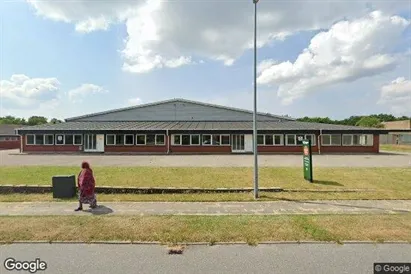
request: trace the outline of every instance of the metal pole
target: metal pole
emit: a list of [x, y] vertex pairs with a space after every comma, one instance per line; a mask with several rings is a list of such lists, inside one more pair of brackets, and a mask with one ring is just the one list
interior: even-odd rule
[[254, 164], [254, 199], [258, 199], [259, 196], [258, 191], [258, 164], [257, 137], [257, 4], [258, 0], [253, 0], [254, 6], [254, 101], [253, 124], [253, 142]]

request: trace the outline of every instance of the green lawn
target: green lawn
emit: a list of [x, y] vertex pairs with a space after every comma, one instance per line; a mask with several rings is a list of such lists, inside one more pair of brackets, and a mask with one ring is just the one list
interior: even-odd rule
[[[293, 192], [285, 193], [262, 193], [262, 198], [267, 200], [278, 199], [411, 199], [411, 169], [407, 168], [314, 168], [315, 183], [308, 183], [303, 179], [302, 168], [260, 168], [260, 187], [281, 187], [285, 189], [320, 190], [335, 190], [354, 189], [373, 190], [368, 192], [344, 193], [314, 193], [310, 192], [300, 193]], [[95, 173], [97, 185], [104, 186], [166, 187], [202, 187], [207, 188], [230, 187], [252, 187], [253, 168], [163, 168], [141, 167], [95, 167]], [[26, 166], [28, 167], [0, 167], [0, 184], [25, 185], [50, 185], [52, 175], [78, 174], [78, 168], [70, 167]], [[201, 194], [157, 195], [133, 195], [121, 194], [119, 195], [100, 195], [100, 200], [115, 200], [142, 201], [146, 200], [163, 201], [200, 201], [253, 200], [252, 194]], [[44, 195], [16, 195], [0, 195], [0, 201], [42, 200], [49, 199], [50, 194]]]
[[401, 215], [317, 215], [271, 216], [134, 216], [34, 216], [29, 217], [25, 216], [0, 217], [0, 241], [10, 242], [20, 240], [73, 241], [94, 241], [117, 240], [146, 241], [154, 241], [173, 244], [185, 242], [207, 242], [212, 243], [224, 241], [228, 242], [241, 241], [251, 244], [257, 244], [263, 241], [284, 241], [288, 240], [301, 241], [308, 240], [323, 241], [368, 240], [377, 242], [398, 240], [411, 242], [411, 213]]
[[411, 145], [380, 145], [380, 150], [388, 151], [399, 152], [411, 152]]

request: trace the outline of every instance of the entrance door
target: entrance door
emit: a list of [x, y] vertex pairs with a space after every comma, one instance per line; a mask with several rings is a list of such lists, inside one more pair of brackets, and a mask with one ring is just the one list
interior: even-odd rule
[[245, 152], [245, 140], [244, 135], [232, 135], [232, 152], [234, 153], [238, 153]]
[[84, 137], [84, 151], [87, 152], [104, 152], [104, 135], [89, 134], [85, 134]]

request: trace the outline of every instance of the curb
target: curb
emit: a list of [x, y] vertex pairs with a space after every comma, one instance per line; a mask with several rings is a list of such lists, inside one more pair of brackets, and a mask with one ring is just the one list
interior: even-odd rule
[[[208, 242], [188, 242], [168, 243], [164, 243], [156, 241], [153, 242], [141, 241], [88, 241], [90, 242], [84, 241], [13, 241], [9, 242], [5, 241], [0, 241], [0, 245], [19, 244], [90, 244], [113, 245], [152, 245], [169, 246], [174, 245], [197, 246], [221, 246], [244, 245], [253, 246], [255, 245], [245, 242], [216, 242], [212, 243]], [[362, 244], [402, 244], [411, 245], [411, 242], [403, 241], [385, 241], [381, 242], [375, 241], [342, 241], [338, 242], [334, 241], [264, 241], [254, 244], [257, 245], [263, 245], [294, 244], [335, 244], [339, 245]]]

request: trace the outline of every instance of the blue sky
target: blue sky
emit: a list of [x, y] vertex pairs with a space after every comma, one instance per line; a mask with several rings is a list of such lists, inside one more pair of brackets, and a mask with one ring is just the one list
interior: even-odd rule
[[[7, 91], [3, 90], [0, 116], [9, 115], [28, 117], [34, 114], [62, 118], [127, 106], [137, 102], [146, 103], [173, 98], [182, 98], [252, 109], [253, 71], [253, 53], [251, 49], [242, 51], [231, 66], [225, 65], [209, 56], [220, 49], [210, 49], [210, 54], [197, 54], [201, 50], [175, 41], [173, 52], [178, 51], [178, 55], [190, 54], [197, 63], [184, 65], [174, 68], [158, 68], [142, 73], [129, 72], [122, 69], [125, 60], [120, 52], [126, 47], [125, 39], [131, 35], [126, 22], [111, 24], [107, 30], [98, 30], [85, 33], [76, 31], [75, 24], [81, 21], [81, 18], [68, 19], [69, 23], [54, 19], [45, 12], [54, 8], [58, 11], [64, 9], [53, 6], [47, 8], [35, 6], [25, 2], [2, 3], [0, 14], [2, 20], [1, 47], [1, 69], [0, 80], [9, 81], [13, 75], [24, 75], [31, 79], [36, 79], [55, 78], [59, 81], [58, 90], [46, 93], [48, 96], [25, 95], [21, 88], [19, 94], [27, 99], [26, 104], [11, 103], [19, 97], [10, 94], [19, 88], [17, 84]], [[382, 67], [382, 73], [356, 71], [345, 68], [341, 73], [355, 74], [367, 76], [355, 76], [355, 81], [342, 80], [315, 86], [322, 77], [304, 79], [311, 69], [299, 72], [301, 78], [296, 80], [283, 75], [291, 71], [280, 66], [272, 65], [276, 75], [267, 70], [267, 85], [262, 84], [258, 86], [259, 110], [276, 114], [287, 114], [295, 117], [308, 116], [327, 116], [338, 119], [353, 115], [377, 113], [393, 113], [397, 115], [411, 115], [411, 91], [408, 83], [411, 77], [410, 55], [406, 53], [411, 46], [411, 32], [409, 26], [403, 28], [401, 33], [392, 44], [382, 45], [381, 54], [397, 52], [401, 55], [392, 67], [388, 66]], [[335, 22], [326, 23], [319, 29], [311, 28], [294, 30], [283, 40], [271, 40], [257, 52], [259, 62], [270, 59], [275, 60], [277, 65], [289, 61], [293, 64], [297, 58], [310, 45], [310, 40], [321, 31], [327, 32]], [[89, 84], [100, 87], [107, 92], [102, 92], [83, 89], [85, 94], [78, 100], [70, 101], [67, 94], [84, 84]], [[385, 13], [390, 16], [396, 14], [402, 16], [405, 20], [410, 18], [410, 9], [402, 8]], [[377, 104], [382, 96], [382, 86], [388, 86], [387, 103]], [[405, 81], [400, 87], [387, 85], [399, 77], [404, 77]], [[285, 97], [279, 96], [278, 89], [282, 82], [286, 93], [291, 92]], [[304, 84], [304, 88], [293, 89], [300, 82], [311, 81], [310, 87]], [[161, 46], [155, 45], [154, 49], [160, 54], [169, 55], [169, 51], [162, 51]], [[282, 99], [296, 96], [300, 94], [288, 104], [283, 104]], [[370, 41], [380, 41], [377, 30]], [[359, 20], [368, 14], [359, 14], [351, 20]], [[401, 100], [394, 98], [399, 89], [401, 93]], [[335, 15], [336, 23], [345, 14]], [[267, 30], [261, 31], [263, 36], [271, 29], [268, 24]], [[374, 60], [372, 56], [365, 56], [364, 60]], [[332, 78], [337, 74], [333, 73], [324, 77]], [[391, 47], [391, 51], [384, 51], [386, 47]], [[224, 36], [232, 35], [228, 31]], [[318, 69], [314, 66], [311, 71]], [[63, 15], [69, 17], [70, 13]], [[243, 34], [249, 36], [250, 32]]]

